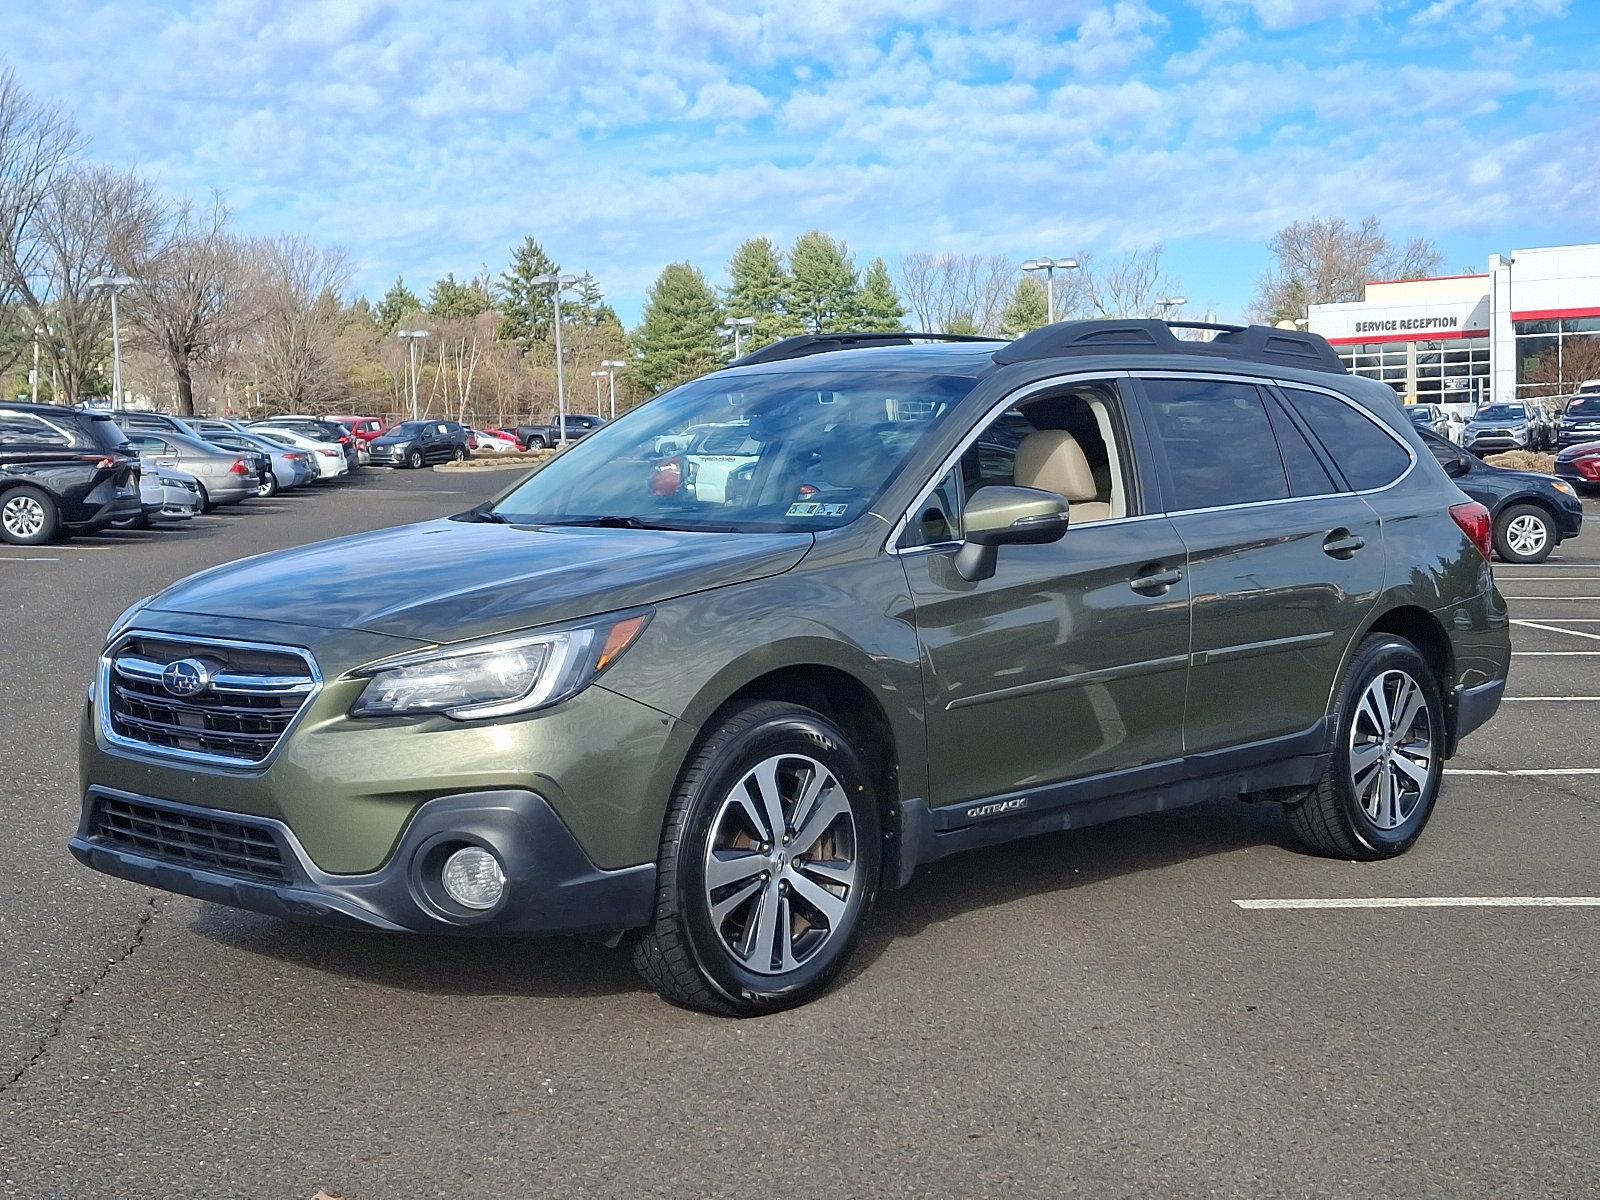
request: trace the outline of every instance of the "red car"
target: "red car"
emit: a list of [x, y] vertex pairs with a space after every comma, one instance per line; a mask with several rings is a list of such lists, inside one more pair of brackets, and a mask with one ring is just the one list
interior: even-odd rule
[[345, 425], [361, 441], [370, 443], [383, 435], [386, 429], [386, 423], [381, 419], [372, 417], [352, 416], [333, 416], [326, 419]]
[[1600, 440], [1574, 445], [1560, 451], [1555, 459], [1555, 474], [1571, 482], [1580, 490], [1600, 490]]

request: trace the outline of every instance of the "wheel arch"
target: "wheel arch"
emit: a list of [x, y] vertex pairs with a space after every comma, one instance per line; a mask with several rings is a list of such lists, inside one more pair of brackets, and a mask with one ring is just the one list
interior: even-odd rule
[[1352, 643], [1349, 657], [1362, 640], [1374, 633], [1390, 633], [1415, 645], [1433, 670], [1441, 695], [1448, 695], [1453, 687], [1455, 676], [1455, 655], [1447, 633], [1437, 616], [1418, 605], [1400, 604], [1391, 607], [1374, 616]]

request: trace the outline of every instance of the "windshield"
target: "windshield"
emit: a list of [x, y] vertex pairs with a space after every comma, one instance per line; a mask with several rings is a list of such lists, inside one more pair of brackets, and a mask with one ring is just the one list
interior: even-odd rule
[[1412, 406], [1408, 412], [1413, 422], [1423, 423], [1427, 423], [1431, 422], [1435, 419], [1435, 415], [1431, 409], [1425, 406]]
[[1600, 416], [1600, 395], [1574, 397], [1568, 404], [1566, 411], [1570, 415]]
[[712, 375], [684, 385], [599, 428], [528, 479], [491, 509], [495, 516], [522, 524], [607, 524], [712, 531], [808, 531], [839, 527], [860, 517], [976, 381], [972, 378], [905, 372], [817, 371], [804, 374]]
[[1522, 421], [1527, 419], [1527, 411], [1518, 405], [1504, 404], [1492, 404], [1479, 409], [1475, 416], [1475, 420], [1512, 421]]
[[384, 437], [412, 437], [420, 433], [431, 422], [423, 421], [408, 421], [391, 427], [385, 431]]

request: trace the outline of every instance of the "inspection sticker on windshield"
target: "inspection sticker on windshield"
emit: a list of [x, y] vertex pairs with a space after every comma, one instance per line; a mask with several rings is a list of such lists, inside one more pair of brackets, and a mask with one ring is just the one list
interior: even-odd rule
[[814, 517], [818, 516], [833, 517], [846, 515], [849, 505], [840, 503], [795, 502], [788, 508], [787, 515], [791, 517]]

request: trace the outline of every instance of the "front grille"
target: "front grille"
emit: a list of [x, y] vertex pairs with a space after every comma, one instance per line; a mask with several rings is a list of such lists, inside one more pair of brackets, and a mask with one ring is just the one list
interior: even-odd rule
[[[179, 756], [247, 765], [265, 762], [319, 684], [309, 657], [294, 649], [130, 632], [108, 652], [104, 681], [106, 734], [114, 740]], [[187, 658], [202, 666], [209, 683], [188, 695], [175, 695], [162, 679], [169, 665]]]
[[164, 861], [276, 883], [292, 882], [277, 835], [270, 828], [230, 817], [202, 815], [110, 797], [96, 799], [89, 836], [115, 846]]

